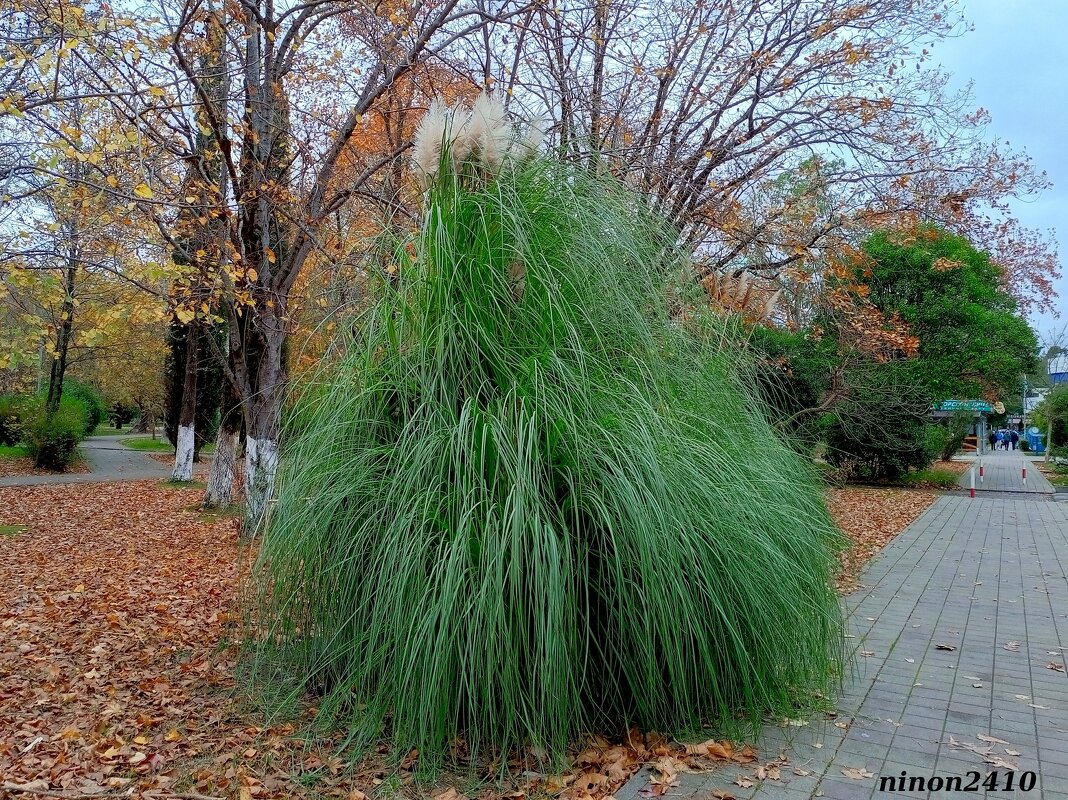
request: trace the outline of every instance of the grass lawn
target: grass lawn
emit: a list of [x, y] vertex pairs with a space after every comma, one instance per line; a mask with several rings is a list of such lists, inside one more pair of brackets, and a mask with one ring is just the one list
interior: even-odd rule
[[109, 436], [122, 434], [124, 430], [128, 432], [132, 428], [130, 424], [117, 428], [113, 427], [110, 421], [103, 421], [93, 430], [90, 436]]
[[1038, 462], [1038, 468], [1054, 487], [1068, 487], [1068, 465], [1062, 465], [1044, 462]]
[[23, 458], [29, 456], [29, 452], [25, 445], [15, 445], [11, 446], [5, 445], [0, 445], [0, 458]]
[[154, 439], [150, 437], [139, 437], [122, 440], [123, 447], [140, 451], [159, 452], [168, 452], [173, 453], [174, 449], [168, 440], [163, 438]]
[[[156, 439], [149, 437], [137, 437], [122, 440], [123, 446], [135, 450], [149, 452], [164, 452], [173, 454], [175, 449], [166, 438], [161, 437]], [[207, 444], [200, 449], [201, 454], [210, 454], [214, 452], [214, 444]]]
[[904, 486], [911, 487], [945, 489], [953, 489], [957, 484], [959, 473], [951, 470], [932, 467], [928, 469], [908, 473], [900, 478], [899, 483]]

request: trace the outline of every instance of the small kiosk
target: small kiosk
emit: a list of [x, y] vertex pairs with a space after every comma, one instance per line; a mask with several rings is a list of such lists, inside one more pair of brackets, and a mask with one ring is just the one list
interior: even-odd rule
[[945, 418], [968, 411], [972, 416], [971, 430], [969, 436], [965, 440], [964, 449], [973, 449], [977, 454], [987, 451], [986, 439], [988, 431], [987, 418], [997, 410], [989, 402], [978, 400], [958, 400], [952, 399], [938, 402], [934, 406], [930, 415], [937, 419]]

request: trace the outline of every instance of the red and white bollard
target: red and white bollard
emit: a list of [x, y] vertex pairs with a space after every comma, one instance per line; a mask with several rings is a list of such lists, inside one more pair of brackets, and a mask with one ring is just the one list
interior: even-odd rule
[[979, 460], [979, 473], [980, 483], [984, 483], [984, 465], [981, 457]]
[[970, 476], [970, 497], [974, 499], [976, 495], [975, 484], [975, 469], [974, 464], [969, 472]]
[[1023, 467], [1022, 468], [1022, 480], [1024, 484], [1026, 484], [1027, 470], [1026, 466], [1025, 466]]

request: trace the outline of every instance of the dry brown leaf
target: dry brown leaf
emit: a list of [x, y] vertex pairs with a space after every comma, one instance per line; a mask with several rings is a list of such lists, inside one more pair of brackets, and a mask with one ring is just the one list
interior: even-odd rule
[[733, 781], [741, 788], [751, 788], [756, 784], [747, 776], [740, 776]]
[[856, 780], [862, 780], [875, 777], [873, 773], [863, 768], [842, 768], [841, 771], [845, 777]]
[[1009, 744], [1009, 742], [999, 738], [990, 735], [982, 734], [978, 734], [977, 738], [981, 741], [994, 744]]
[[444, 791], [433, 796], [432, 800], [466, 800], [465, 796], [458, 792], [453, 786]]

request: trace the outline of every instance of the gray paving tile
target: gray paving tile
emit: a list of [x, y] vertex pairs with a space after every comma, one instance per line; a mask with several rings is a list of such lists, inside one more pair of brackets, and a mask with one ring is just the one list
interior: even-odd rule
[[[844, 600], [854, 649], [875, 651], [874, 657], [858, 658], [843, 683], [839, 719], [850, 724], [845, 731], [820, 718], [798, 729], [767, 728], [760, 757], [773, 758], [781, 752], [812, 775], [792, 777], [786, 767], [781, 781], [768, 781], [744, 791], [726, 770], [687, 786], [686, 800], [708, 800], [714, 788], [725, 788], [741, 800], [870, 800], [874, 797], [928, 797], [927, 793], [877, 792], [879, 775], [962, 776], [973, 770], [985, 776], [989, 769], [980, 756], [949, 744], [949, 737], [981, 746], [980, 733], [1008, 741], [997, 752], [1011, 749], [1022, 755], [1010, 759], [1040, 775], [1041, 792], [989, 793], [990, 798], [1010, 796], [1020, 800], [1068, 800], [1068, 674], [1046, 669], [1050, 660], [1068, 660], [1068, 504], [1049, 502], [1038, 492], [971, 499], [966, 496], [943, 496], [875, 558], [860, 580], [865, 589]], [[649, 782], [638, 775], [616, 797], [620, 800], [634, 800]], [[841, 772], [843, 767], [863, 767], [874, 777], [852, 781]], [[988, 471], [1014, 468], [1009, 458]], [[1029, 470], [1028, 485], [1032, 490], [1040, 484]], [[1018, 650], [1004, 650], [1007, 642], [1018, 642]], [[957, 648], [951, 651], [936, 649], [939, 643]], [[954, 796], [934, 792], [930, 798]], [[1049, 706], [1034, 710], [1028, 703]]]

